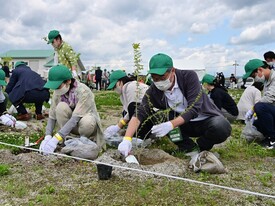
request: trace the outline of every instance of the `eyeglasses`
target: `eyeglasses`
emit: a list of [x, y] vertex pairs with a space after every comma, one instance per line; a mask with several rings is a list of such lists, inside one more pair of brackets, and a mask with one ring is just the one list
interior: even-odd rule
[[169, 78], [170, 78], [171, 72], [172, 71], [168, 72], [167, 72], [163, 75], [151, 74], [151, 75], [153, 82], [165, 81], [166, 80]]

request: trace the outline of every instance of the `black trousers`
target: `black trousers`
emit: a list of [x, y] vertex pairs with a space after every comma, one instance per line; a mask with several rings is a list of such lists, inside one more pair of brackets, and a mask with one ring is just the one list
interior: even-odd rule
[[0, 115], [2, 115], [5, 111], [6, 113], [6, 109], [8, 100], [8, 94], [5, 92], [3, 92], [3, 93], [5, 97], [5, 98], [4, 102], [0, 103]]
[[96, 90], [99, 90], [97, 89], [101, 90], [101, 80], [103, 79], [96, 79]]
[[183, 139], [183, 141], [176, 143], [179, 147], [180, 150], [190, 151], [196, 145], [192, 139], [189, 137], [196, 137], [197, 139], [197, 145], [199, 146], [200, 150], [200, 151], [207, 150], [209, 151], [215, 145], [213, 144], [218, 144], [223, 142], [230, 136], [232, 128], [231, 127], [230, 123], [222, 116], [214, 116], [201, 121], [192, 121], [182, 125], [180, 128]]
[[[200, 147], [200, 151], [207, 150], [211, 150], [214, 145], [224, 142], [230, 135], [232, 129], [230, 123], [222, 116], [215, 116], [199, 121], [190, 121], [184, 124], [179, 127], [183, 138], [183, 140], [175, 143], [179, 148], [180, 150], [185, 151], [190, 151], [196, 146]], [[151, 129], [153, 125], [155, 125], [171, 120], [175, 119], [179, 114], [171, 110], [168, 114], [160, 110], [154, 114], [149, 118], [142, 123], [141, 124], [138, 131], [138, 136], [144, 137]], [[197, 138], [196, 144], [190, 137], [194, 137]]]
[[38, 114], [42, 114], [42, 108], [44, 100], [46, 102], [49, 100], [50, 96], [49, 90], [47, 89], [40, 90], [36, 89], [34, 89], [26, 92], [23, 99], [21, 99], [19, 103], [15, 103], [14, 105], [17, 105], [16, 108], [19, 114], [25, 114], [28, 112], [23, 104], [24, 103], [34, 103], [35, 105], [35, 113]]
[[[151, 128], [153, 127], [153, 123], [150, 121], [143, 122], [142, 121], [138, 129], [137, 130], [137, 135], [136, 133], [137, 138], [144, 139], [149, 137], [149, 134], [151, 134]], [[137, 106], [141, 103], [132, 102], [128, 105], [128, 109], [127, 107], [129, 114], [129, 118], [130, 120], [135, 113], [136, 111], [136, 106]]]

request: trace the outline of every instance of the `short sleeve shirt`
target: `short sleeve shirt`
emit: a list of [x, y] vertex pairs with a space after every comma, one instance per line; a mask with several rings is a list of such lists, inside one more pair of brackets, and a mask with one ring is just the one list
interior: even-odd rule
[[77, 57], [77, 55], [69, 44], [63, 41], [60, 47], [57, 49], [56, 50], [58, 54], [58, 61], [59, 63], [64, 65], [68, 67], [68, 68], [72, 68], [72, 66], [77, 66], [78, 55]]

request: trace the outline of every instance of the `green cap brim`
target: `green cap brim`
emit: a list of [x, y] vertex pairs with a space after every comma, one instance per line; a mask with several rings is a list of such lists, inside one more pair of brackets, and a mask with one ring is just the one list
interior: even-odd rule
[[7, 84], [5, 80], [0, 80], [0, 85], [4, 86], [8, 85]]
[[250, 75], [251, 75], [253, 71], [249, 72], [247, 72], [244, 76], [243, 74], [243, 79], [248, 79], [246, 78], [250, 77]]
[[149, 72], [147, 73], [151, 74], [164, 75], [168, 69], [169, 68], [156, 68], [149, 70]]
[[47, 43], [48, 44], [52, 44], [52, 43], [54, 39], [49, 39]]
[[108, 90], [113, 89], [116, 84], [118, 80], [116, 80], [111, 83], [110, 84], [107, 89]]
[[44, 84], [44, 88], [45, 88], [54, 89], [52, 90], [58, 89], [58, 87], [64, 82], [62, 81], [47, 81], [45, 85]]

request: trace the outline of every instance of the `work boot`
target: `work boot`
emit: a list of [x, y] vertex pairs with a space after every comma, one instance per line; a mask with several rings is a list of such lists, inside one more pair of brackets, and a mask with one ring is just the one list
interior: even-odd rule
[[41, 114], [36, 114], [36, 120], [40, 120], [45, 119], [45, 116]]
[[25, 114], [21, 114], [17, 115], [16, 119], [22, 121], [27, 121], [31, 119], [31, 114], [27, 113]]

